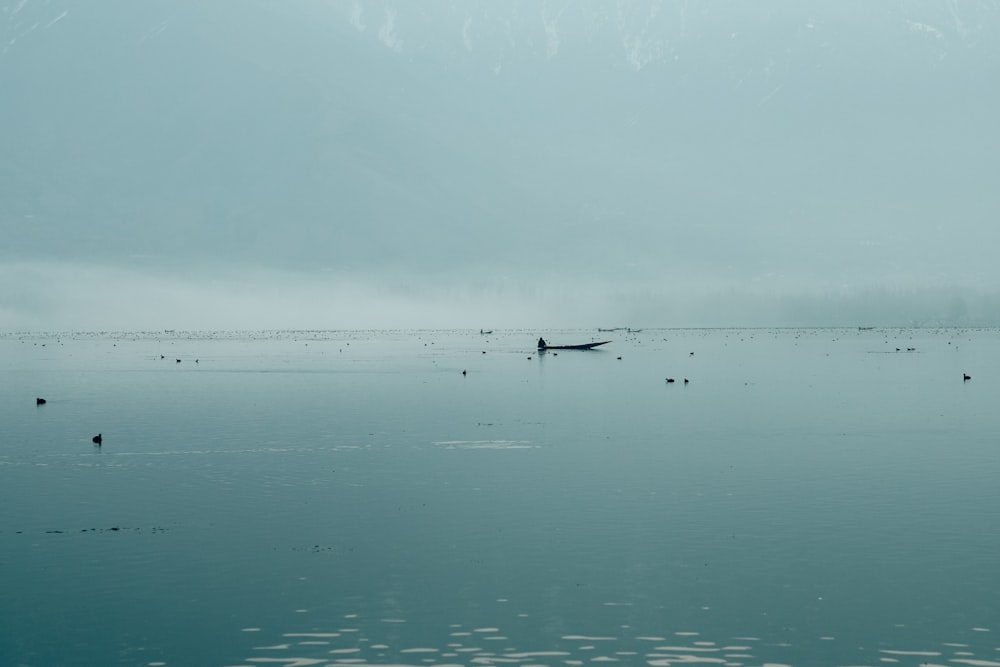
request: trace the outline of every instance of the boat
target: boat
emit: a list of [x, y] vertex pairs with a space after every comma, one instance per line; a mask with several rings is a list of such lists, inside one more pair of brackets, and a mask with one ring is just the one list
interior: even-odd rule
[[589, 350], [608, 343], [612, 341], [604, 341], [570, 345], [550, 345], [540, 338], [539, 340], [538, 347], [539, 351], [550, 350]]

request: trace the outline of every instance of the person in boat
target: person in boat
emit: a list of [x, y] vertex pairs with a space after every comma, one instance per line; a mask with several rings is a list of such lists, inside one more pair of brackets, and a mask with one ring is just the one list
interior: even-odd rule
[[547, 347], [547, 344], [542, 337], [539, 337], [538, 342], [538, 347], [539, 349], [543, 349]]

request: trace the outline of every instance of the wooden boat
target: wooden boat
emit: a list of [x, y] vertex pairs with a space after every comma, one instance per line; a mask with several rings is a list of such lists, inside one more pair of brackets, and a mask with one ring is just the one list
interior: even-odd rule
[[602, 341], [598, 342], [572, 345], [557, 345], [541, 344], [537, 347], [540, 351], [545, 350], [589, 350], [608, 343], [612, 341]]

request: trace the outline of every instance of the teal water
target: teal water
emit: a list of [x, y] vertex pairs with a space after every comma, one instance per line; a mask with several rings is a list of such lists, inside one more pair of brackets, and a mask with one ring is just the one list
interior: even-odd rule
[[[316, 332], [0, 335], [0, 665], [296, 666], [315, 665], [578, 665], [607, 662], [629, 665], [1000, 665], [1000, 393], [1000, 332], [993, 330], [695, 330], [499, 332]], [[603, 350], [539, 354], [532, 348], [539, 332], [553, 343], [613, 339]]]

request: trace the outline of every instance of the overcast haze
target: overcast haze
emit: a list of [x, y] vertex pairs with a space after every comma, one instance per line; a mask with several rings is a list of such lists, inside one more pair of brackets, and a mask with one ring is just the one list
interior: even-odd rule
[[861, 0], [462, 2], [345, 2], [0, 0], [0, 330], [61, 329], [649, 326], [1000, 324], [1000, 266], [994, 257], [1000, 232], [1000, 2], [993, 0]]

